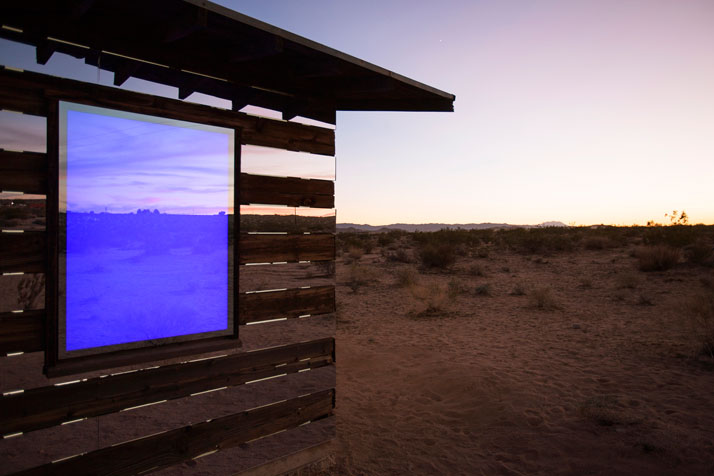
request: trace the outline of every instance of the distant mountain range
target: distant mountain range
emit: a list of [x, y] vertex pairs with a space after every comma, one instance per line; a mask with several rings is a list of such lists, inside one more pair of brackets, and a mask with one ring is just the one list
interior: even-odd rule
[[336, 226], [338, 232], [362, 231], [363, 232], [382, 232], [392, 230], [403, 230], [409, 232], [419, 231], [424, 232], [438, 231], [442, 229], [463, 229], [465, 230], [503, 228], [526, 228], [549, 227], [567, 227], [568, 225], [558, 221], [550, 221], [535, 225], [515, 225], [503, 223], [490, 223], [448, 224], [439, 223], [417, 224], [407, 224], [401, 223], [379, 226], [375, 226], [363, 224], [343, 223], [338, 223]]

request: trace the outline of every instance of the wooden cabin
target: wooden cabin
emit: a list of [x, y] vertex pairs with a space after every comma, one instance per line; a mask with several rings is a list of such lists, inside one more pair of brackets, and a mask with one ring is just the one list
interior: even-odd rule
[[[0, 7], [0, 38], [35, 47], [37, 64], [44, 65], [55, 54], [68, 55], [113, 75], [113, 87], [5, 67], [0, 72], [0, 109], [42, 121], [40, 148], [27, 151], [0, 143], [0, 205], [11, 212], [0, 216], [0, 336], [0, 475], [260, 474], [280, 474], [329, 458], [335, 436], [335, 297], [334, 128], [337, 111], [453, 111], [454, 96], [204, 0], [98, 0], [92, 1], [6, 0]], [[70, 336], [95, 318], [81, 320], [83, 307], [100, 298], [91, 295], [70, 311], [70, 222], [83, 213], [71, 211], [68, 132], [66, 103], [84, 110], [118, 111], [124, 117], [162, 118], [227, 132], [231, 140], [226, 179], [229, 206], [210, 218], [223, 223], [224, 243], [199, 252], [184, 245], [151, 251], [156, 255], [171, 252], [170, 264], [194, 253], [200, 265], [219, 248], [222, 258], [223, 327], [185, 331], [172, 337], [150, 335], [140, 342], [106, 341], [70, 348]], [[178, 100], [121, 88], [129, 77], [178, 88]], [[120, 266], [99, 249], [93, 256], [107, 257], [90, 271], [111, 277]], [[194, 92], [225, 100], [225, 109], [186, 101]], [[149, 215], [148, 208], [139, 214], [118, 212], [124, 222], [168, 216], [159, 209]], [[239, 111], [249, 105], [281, 112], [281, 121]], [[289, 175], [263, 165], [274, 155], [292, 161]], [[126, 247], [121, 263], [136, 261], [135, 243]], [[332, 163], [332, 176], [313, 171], [315, 165]], [[102, 329], [89, 332], [91, 336], [119, 326], [102, 320]], [[293, 121], [299, 116], [325, 124], [321, 127]], [[95, 223], [113, 214], [107, 211], [85, 219]], [[105, 286], [97, 276], [95, 294], [117, 286]], [[181, 282], [181, 273], [171, 272], [171, 280]], [[163, 321], [183, 312], [175, 308]]]

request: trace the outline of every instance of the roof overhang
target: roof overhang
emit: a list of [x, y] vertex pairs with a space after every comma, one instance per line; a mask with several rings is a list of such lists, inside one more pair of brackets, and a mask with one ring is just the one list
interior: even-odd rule
[[297, 115], [335, 124], [335, 111], [453, 111], [455, 96], [252, 18], [204, 0], [2, 0], [0, 37], [36, 46], [37, 63], [45, 64], [54, 52], [62, 52], [83, 59], [86, 63], [114, 72], [114, 84], [120, 86], [129, 76], [177, 87], [181, 99], [198, 92], [232, 101], [234, 111], [249, 104], [280, 111], [286, 121]]

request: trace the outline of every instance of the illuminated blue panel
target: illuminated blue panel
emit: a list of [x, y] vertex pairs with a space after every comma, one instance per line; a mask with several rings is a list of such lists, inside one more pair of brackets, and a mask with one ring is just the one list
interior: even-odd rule
[[207, 336], [231, 334], [233, 327], [231, 246], [229, 230], [233, 212], [234, 130], [61, 102], [60, 109], [60, 354], [75, 355], [186, 340]]

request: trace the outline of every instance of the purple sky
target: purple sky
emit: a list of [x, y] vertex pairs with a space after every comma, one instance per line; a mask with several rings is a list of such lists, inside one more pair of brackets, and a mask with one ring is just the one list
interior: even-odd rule
[[233, 147], [233, 130], [192, 124], [184, 122], [126, 113], [117, 113], [105, 109], [61, 103], [61, 125], [66, 123], [66, 143], [60, 143], [60, 155], [66, 157], [66, 206], [68, 211], [125, 213], [134, 212], [138, 209], [158, 209], [161, 213], [184, 214], [213, 214], [232, 211]]
[[303, 2], [221, 1], [230, 7], [457, 95], [456, 113], [339, 113], [337, 132], [338, 169], [337, 196], [338, 220], [382, 224], [392, 222], [494, 222], [531, 223], [553, 220], [582, 224], [601, 223], [630, 224], [663, 219], [666, 211], [686, 209], [694, 222], [714, 223], [714, 65], [714, 3], [709, 0], [519, 0], [419, 2], [403, 1], [376, 2], [318, 1]]
[[[664, 212], [685, 209], [693, 222], [714, 223], [714, 87], [714, 3], [710, 0], [512, 0], [417, 2], [403, 0], [351, 2], [343, 0], [288, 1], [224, 0], [221, 4], [456, 95], [456, 113], [337, 113], [337, 221], [382, 224], [394, 222], [484, 222], [537, 223], [550, 220], [579, 224], [607, 223], [628, 224], [664, 219]], [[110, 85], [112, 77], [55, 54], [45, 71]], [[33, 49], [0, 44], [0, 62], [37, 71]], [[130, 79], [125, 86], [176, 97], [176, 91]]]

